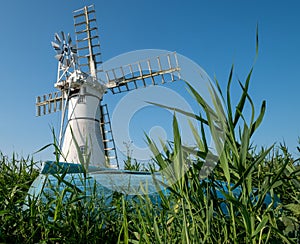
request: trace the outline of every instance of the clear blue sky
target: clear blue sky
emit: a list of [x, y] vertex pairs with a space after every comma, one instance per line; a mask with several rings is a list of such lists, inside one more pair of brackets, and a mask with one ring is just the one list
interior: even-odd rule
[[[297, 141], [300, 134], [300, 101], [299, 97], [300, 87], [300, 2], [296, 0], [279, 1], [255, 0], [206, 0], [178, 1], [154, 0], [150, 1], [138, 0], [119, 1], [61, 0], [44, 1], [26, 0], [1, 1], [0, 28], [1, 32], [0, 47], [1, 92], [0, 101], [1, 106], [0, 133], [0, 151], [9, 156], [14, 152], [23, 156], [27, 156], [52, 141], [51, 126], [57, 127], [60, 123], [58, 114], [35, 118], [35, 97], [56, 90], [52, 87], [56, 78], [57, 63], [50, 43], [55, 32], [63, 30], [74, 34], [73, 27], [72, 11], [86, 5], [95, 4], [101, 40], [103, 61], [126, 52], [139, 49], [162, 49], [175, 51], [195, 61], [212, 77], [216, 76], [224, 89], [231, 65], [235, 64], [234, 80], [244, 80], [253, 63], [255, 55], [255, 34], [257, 22], [259, 26], [259, 56], [254, 68], [253, 78], [250, 87], [251, 94], [258, 108], [262, 100], [267, 100], [267, 113], [262, 125], [255, 136], [255, 144], [267, 146], [275, 142], [286, 142], [292, 152], [296, 152]], [[34, 156], [38, 159], [45, 159], [51, 156], [49, 152]], [[233, 86], [234, 94], [239, 91], [236, 81]]]

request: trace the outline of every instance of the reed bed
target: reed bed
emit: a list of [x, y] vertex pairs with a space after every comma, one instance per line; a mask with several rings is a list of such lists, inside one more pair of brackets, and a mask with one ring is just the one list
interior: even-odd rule
[[[30, 158], [19, 158], [14, 155], [9, 158], [0, 153], [0, 243], [300, 243], [300, 176], [299, 159], [292, 156], [284, 144], [275, 145], [265, 148], [256, 147], [252, 138], [262, 121], [266, 108], [266, 101], [262, 102], [258, 114], [255, 114], [254, 104], [249, 93], [249, 86], [252, 74], [252, 68], [244, 82], [238, 81], [242, 91], [236, 105], [231, 100], [231, 86], [234, 69], [232, 65], [225, 92], [221, 89], [217, 80], [210, 88], [213, 99], [213, 107], [206, 103], [199, 93], [187, 84], [189, 91], [203, 112], [198, 114], [185, 114], [198, 122], [199, 126], [190, 126], [197, 144], [193, 149], [182, 144], [176, 114], [185, 112], [175, 108], [173, 122], [174, 141], [164, 145], [164, 151], [160, 153], [151, 138], [147, 138], [149, 146], [153, 152], [153, 166], [149, 170], [160, 170], [166, 182], [154, 181], [158, 184], [165, 184], [168, 194], [157, 191], [159, 201], [154, 201], [147, 193], [129, 198], [117, 192], [112, 193], [109, 203], [105, 196], [100, 197], [96, 194], [88, 197], [74, 186], [68, 185], [62, 190], [54, 190], [55, 195], [42, 202], [39, 198], [26, 198], [29, 187], [39, 173], [34, 160]], [[214, 139], [221, 140], [222, 146], [218, 155], [211, 151], [207, 144], [206, 127]], [[140, 164], [128, 158], [126, 167], [138, 170]], [[203, 166], [215, 163], [215, 167], [203, 176]], [[58, 174], [59, 184], [63, 183], [63, 174]], [[245, 112], [246, 105], [249, 109]]]

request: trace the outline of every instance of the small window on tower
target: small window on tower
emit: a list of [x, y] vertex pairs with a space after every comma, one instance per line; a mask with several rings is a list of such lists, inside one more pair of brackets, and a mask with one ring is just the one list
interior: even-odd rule
[[79, 149], [80, 147], [80, 151], [82, 155], [85, 155], [86, 153], [86, 146], [80, 146]]
[[86, 102], [86, 100], [85, 95], [79, 95], [78, 102], [80, 104], [85, 104]]

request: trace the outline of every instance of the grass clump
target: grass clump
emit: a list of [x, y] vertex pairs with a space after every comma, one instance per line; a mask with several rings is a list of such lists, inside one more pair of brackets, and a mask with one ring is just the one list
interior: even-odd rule
[[15, 153], [10, 161], [7, 157], [0, 153], [0, 198], [0, 241], [14, 242], [16, 237], [22, 232], [18, 224], [21, 224], [23, 219], [23, 211], [22, 211], [28, 189], [35, 178], [38, 174], [38, 169], [37, 171], [36, 164], [32, 159], [26, 158], [17, 159]]
[[1, 169], [0, 180], [1, 185], [0, 192], [0, 243], [116, 243], [118, 239], [118, 234], [123, 220], [119, 218], [122, 214], [122, 207], [118, 200], [121, 196], [114, 196], [109, 206], [105, 204], [104, 199], [95, 194], [87, 197], [85, 193], [70, 184], [62, 186], [68, 178], [62, 174], [52, 175], [60, 179], [58, 185], [53, 187], [53, 194], [46, 195], [47, 201], [42, 202], [38, 197], [31, 197], [27, 198], [27, 193], [30, 186], [39, 173], [35, 166], [37, 164], [32, 160], [24, 159], [18, 160], [15, 156], [10, 160], [1, 154], [1, 158], [0, 169]]

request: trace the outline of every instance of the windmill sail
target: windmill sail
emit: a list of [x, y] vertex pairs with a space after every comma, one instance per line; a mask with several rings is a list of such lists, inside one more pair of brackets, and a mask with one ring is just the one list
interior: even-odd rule
[[96, 19], [96, 13], [94, 8], [94, 4], [89, 6], [86, 6], [73, 12], [74, 25], [75, 29], [77, 49], [78, 53], [78, 61], [80, 70], [96, 78], [98, 72], [102, 72], [100, 67], [102, 63], [101, 56], [99, 36], [98, 31]]
[[63, 100], [64, 100], [62, 95], [61, 92], [53, 92], [53, 93], [42, 95], [44, 96], [38, 96], [36, 99], [36, 116], [39, 116], [49, 114], [53, 112], [61, 111], [62, 110]]
[[124, 92], [136, 89], [142, 87], [146, 87], [150, 85], [154, 85], [163, 84], [167, 82], [172, 82], [180, 78], [180, 69], [176, 53], [170, 53], [150, 59], [139, 61], [135, 63], [126, 65], [106, 71], [105, 70], [105, 75], [107, 87], [111, 90], [113, 94]]

